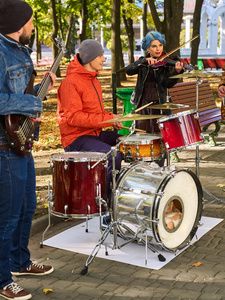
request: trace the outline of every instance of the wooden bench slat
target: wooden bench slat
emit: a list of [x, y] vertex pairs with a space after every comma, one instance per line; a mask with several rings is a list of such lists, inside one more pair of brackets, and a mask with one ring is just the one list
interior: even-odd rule
[[[220, 108], [216, 106], [215, 100], [210, 86], [208, 80], [204, 80], [198, 87], [198, 106], [199, 118], [200, 126], [204, 126], [221, 120], [221, 112]], [[174, 104], [178, 104], [189, 105], [189, 107], [181, 109], [173, 110], [172, 113], [174, 114], [185, 111], [196, 110], [196, 81], [190, 81], [188, 82], [178, 83], [173, 87], [169, 91], [171, 99]]]

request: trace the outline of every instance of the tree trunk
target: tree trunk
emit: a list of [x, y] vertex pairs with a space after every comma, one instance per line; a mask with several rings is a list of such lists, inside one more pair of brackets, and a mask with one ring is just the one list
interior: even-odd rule
[[[133, 63], [134, 61], [134, 37], [133, 20], [130, 18], [126, 18], [126, 12], [124, 9], [123, 14], [123, 19], [125, 26], [126, 31], [128, 38], [128, 50], [129, 64]], [[128, 0], [128, 3], [133, 3], [133, 0]]]
[[28, 46], [30, 46], [28, 47], [32, 49], [34, 44], [35, 38], [35, 32], [32, 33]]
[[[56, 11], [56, 7], [55, 0], [50, 0], [51, 13], [52, 19], [53, 28], [52, 33], [52, 41], [53, 39], [52, 47], [53, 55], [53, 59], [54, 61], [58, 53], [58, 49], [56, 45], [55, 44], [55, 39], [57, 38], [58, 32], [58, 25]], [[58, 77], [62, 76], [60, 74], [60, 68], [58, 68], [56, 72], [56, 76]]]
[[74, 36], [77, 36], [77, 33], [75, 25], [76, 21], [76, 19], [75, 15], [72, 15], [69, 20], [69, 27], [66, 34], [65, 45], [67, 50], [66, 57], [70, 58], [71, 56], [75, 54], [75, 47], [77, 39], [78, 38], [74, 38]]
[[[112, 3], [112, 25], [111, 38], [112, 42], [111, 51], [111, 65], [112, 73], [115, 73], [119, 71], [120, 67], [120, 61], [118, 53], [121, 52], [120, 37], [120, 0], [113, 0]], [[117, 78], [117, 86], [120, 86], [120, 79], [118, 75]]]
[[[203, 2], [203, 0], [200, 0], [196, 1], [194, 13], [193, 20], [193, 33], [192, 37], [196, 36], [200, 31], [200, 24], [201, 10]], [[193, 66], [197, 65], [198, 51], [199, 44], [200, 42], [200, 38], [197, 38], [191, 42], [191, 54], [190, 61]]]
[[147, 22], [147, 2], [145, 2], [143, 3], [142, 14], [142, 19], [143, 23], [142, 21], [143, 27], [142, 29], [143, 33], [143, 37], [145, 37], [147, 33], [147, 27], [148, 29]]
[[119, 79], [125, 81], [126, 79], [125, 66], [123, 56], [122, 48], [121, 37], [120, 39], [120, 44], [119, 42], [120, 47], [120, 51], [118, 52], [119, 58], [119, 62], [120, 68], [119, 68], [120, 70], [123, 69], [119, 74]]
[[[148, 0], [149, 5], [155, 25], [157, 30], [161, 33], [165, 34], [166, 44], [164, 48], [166, 52], [168, 52], [174, 49], [180, 45], [180, 37], [181, 25], [183, 14], [184, 0], [165, 0], [164, 3], [164, 20], [160, 21], [155, 5], [154, 0]], [[172, 55], [180, 55], [180, 50], [178, 50]]]
[[81, 13], [82, 19], [82, 29], [79, 36], [80, 43], [84, 40], [86, 39], [87, 27], [88, 12], [87, 5], [87, 0], [82, 0], [82, 9]]

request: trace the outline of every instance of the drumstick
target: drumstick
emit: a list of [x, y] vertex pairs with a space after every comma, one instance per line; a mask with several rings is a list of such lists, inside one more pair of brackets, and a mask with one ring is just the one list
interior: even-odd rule
[[[145, 130], [137, 129], [135, 127], [135, 131], [146, 132]], [[125, 129], [129, 129], [129, 127], [124, 127], [124, 126], [121, 128]]]
[[154, 102], [151, 102], [135, 110], [135, 112], [137, 112], [146, 107], [152, 104]]

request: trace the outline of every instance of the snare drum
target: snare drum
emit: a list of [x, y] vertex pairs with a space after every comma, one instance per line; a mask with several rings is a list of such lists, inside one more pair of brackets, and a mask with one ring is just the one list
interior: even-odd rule
[[166, 150], [171, 152], [173, 151], [182, 150], [190, 146], [198, 145], [204, 141], [204, 140], [196, 113], [193, 111], [186, 111], [179, 113], [158, 119], [159, 126], [162, 136]]
[[66, 152], [62, 153], [53, 154], [50, 159], [50, 164], [52, 168], [53, 187], [52, 204], [51, 210], [53, 214], [60, 216], [67, 216], [77, 218], [82, 218], [98, 216], [100, 212], [104, 212], [108, 209], [106, 205], [99, 205], [99, 196], [106, 200], [106, 171], [107, 163], [105, 159], [101, 161], [93, 168], [91, 167], [102, 158], [103, 154], [102, 153], [92, 152]]
[[163, 142], [161, 136], [157, 135], [158, 134], [153, 135], [147, 134], [135, 134], [128, 137], [119, 137], [118, 141], [121, 142], [119, 148], [120, 151], [122, 155], [122, 158], [126, 161], [135, 161], [139, 160], [144, 161], [151, 161], [158, 160], [162, 158], [164, 153], [164, 149]]
[[156, 241], [159, 245], [166, 249], [173, 251], [183, 248], [190, 242], [195, 234], [198, 227], [202, 211], [202, 202], [203, 194], [200, 182], [196, 175], [187, 169], [182, 169], [176, 170], [173, 166], [161, 168], [153, 167], [147, 163], [141, 162], [129, 166], [121, 171], [117, 185], [117, 195], [115, 212], [119, 225], [118, 229], [123, 238], [128, 239], [136, 236], [143, 240], [142, 232], [149, 231], [148, 235]]

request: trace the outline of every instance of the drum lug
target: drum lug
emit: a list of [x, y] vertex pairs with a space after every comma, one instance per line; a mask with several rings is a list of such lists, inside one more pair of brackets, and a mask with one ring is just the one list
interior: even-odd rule
[[88, 162], [87, 166], [87, 170], [90, 170], [91, 169], [90, 162]]
[[152, 192], [148, 190], [141, 190], [141, 193], [147, 195], [152, 195]]
[[50, 167], [53, 168], [54, 168], [54, 163], [52, 162], [50, 162]]
[[65, 162], [64, 166], [64, 170], [67, 170], [68, 168], [68, 166]]
[[165, 146], [168, 150], [170, 148], [168, 142], [166, 142], [165, 145]]
[[64, 211], [65, 215], [67, 214], [68, 206], [69, 205], [65, 205], [64, 207]]
[[105, 161], [103, 164], [103, 165], [106, 169], [108, 166], [108, 161]]
[[162, 198], [164, 194], [164, 192], [157, 192], [159, 193], [155, 193], [155, 195], [161, 197]]
[[180, 117], [178, 117], [178, 120], [181, 125], [182, 123], [182, 118]]
[[159, 126], [160, 129], [164, 129], [164, 124], [162, 123], [160, 123]]
[[140, 168], [135, 168], [135, 172], [140, 173], [145, 173], [145, 170], [144, 170]]
[[132, 191], [134, 190], [130, 187], [124, 186], [123, 188], [122, 186], [122, 190], [127, 191]]
[[194, 114], [194, 118], [197, 119], [199, 119], [199, 113], [198, 112]]

